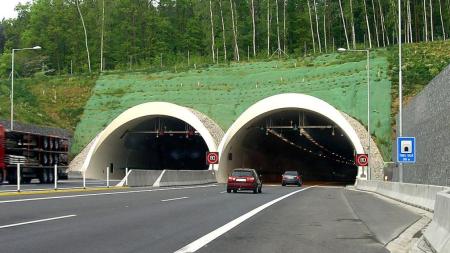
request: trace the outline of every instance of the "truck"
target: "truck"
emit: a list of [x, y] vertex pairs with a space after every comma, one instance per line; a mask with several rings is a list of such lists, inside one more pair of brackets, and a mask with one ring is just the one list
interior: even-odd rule
[[0, 122], [0, 185], [5, 181], [10, 184], [17, 184], [17, 168], [19, 163], [20, 169], [20, 177], [22, 183], [29, 183], [34, 179], [38, 179], [41, 184], [54, 182], [54, 168], [57, 164], [57, 169], [58, 179], [67, 179], [68, 159], [68, 153], [70, 142], [70, 138], [62, 131], [51, 131], [55, 129], [21, 125], [13, 130], [6, 128], [4, 122]]

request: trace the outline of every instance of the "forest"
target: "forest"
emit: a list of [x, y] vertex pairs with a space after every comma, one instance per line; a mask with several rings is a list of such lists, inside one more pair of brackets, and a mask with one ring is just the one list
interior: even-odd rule
[[[277, 57], [296, 58], [308, 55], [331, 52], [340, 47], [351, 49], [372, 49], [396, 46], [398, 42], [398, 0], [158, 0], [34, 0], [29, 3], [17, 5], [18, 17], [14, 19], [5, 19], [0, 22], [0, 77], [7, 78], [11, 71], [11, 49], [41, 45], [42, 50], [25, 51], [16, 55], [15, 75], [23, 77], [41, 73], [48, 75], [94, 73], [110, 70], [127, 70], [142, 67], [162, 68], [166, 66], [202, 64], [219, 64]], [[403, 0], [400, 7], [402, 14], [402, 42], [409, 43], [446, 40], [450, 29], [450, 0]]]

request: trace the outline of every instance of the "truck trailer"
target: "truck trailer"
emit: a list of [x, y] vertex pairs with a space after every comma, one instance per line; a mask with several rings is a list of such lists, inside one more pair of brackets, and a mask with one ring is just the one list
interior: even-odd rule
[[62, 134], [49, 133], [52, 131], [46, 131], [39, 127], [29, 127], [31, 128], [22, 127], [16, 130], [11, 130], [6, 128], [0, 122], [0, 185], [6, 180], [10, 184], [17, 184], [17, 164], [20, 165], [21, 183], [29, 183], [34, 179], [38, 179], [41, 184], [54, 182], [54, 166], [57, 165], [58, 171], [58, 179], [67, 179], [68, 157], [68, 152], [70, 143], [70, 139]]

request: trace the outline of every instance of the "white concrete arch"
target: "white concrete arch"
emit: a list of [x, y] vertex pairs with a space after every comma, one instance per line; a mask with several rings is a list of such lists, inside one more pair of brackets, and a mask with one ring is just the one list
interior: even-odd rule
[[[111, 122], [96, 138], [88, 153], [81, 170], [86, 172], [86, 177], [91, 178], [104, 178], [106, 166], [112, 163], [117, 167], [123, 167], [127, 166], [128, 158], [124, 159], [123, 149], [117, 148], [117, 145], [123, 145], [121, 138], [125, 131], [132, 128], [145, 121], [157, 117], [171, 117], [182, 121], [188, 124], [196, 130], [203, 139], [209, 151], [217, 151], [218, 140], [215, 140], [207, 126], [202, 121], [198, 116], [202, 114], [191, 109], [174, 104], [165, 102], [148, 102], [130, 108], [122, 113]], [[110, 178], [120, 178], [124, 176], [123, 171], [114, 171]], [[217, 130], [218, 126], [211, 126]]]
[[[229, 144], [231, 144], [234, 138], [240, 138], [239, 133], [240, 129], [245, 127], [252, 122], [274, 112], [289, 109], [298, 109], [310, 111], [317, 113], [329, 119], [339, 126], [352, 144], [357, 153], [364, 153], [364, 150], [360, 140], [357, 135], [357, 134], [350, 124], [338, 110], [326, 102], [315, 97], [303, 94], [293, 93], [286, 93], [272, 96], [259, 101], [250, 107], [240, 115], [238, 119], [234, 122], [225, 134], [218, 148], [220, 155], [220, 163], [218, 169], [217, 178], [219, 182], [224, 182], [228, 175], [227, 167], [228, 159], [228, 154], [231, 148]], [[361, 175], [362, 169], [358, 168], [357, 176]]]

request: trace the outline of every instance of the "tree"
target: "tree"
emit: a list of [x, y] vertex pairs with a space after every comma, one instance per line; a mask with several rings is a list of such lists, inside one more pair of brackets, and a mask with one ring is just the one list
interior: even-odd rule
[[232, 25], [234, 38], [234, 54], [235, 60], [240, 61], [239, 50], [237, 39], [237, 29], [235, 24], [234, 11], [233, 4], [233, 0], [230, 0], [230, 5], [232, 21]]
[[444, 21], [442, 11], [442, 7], [441, 0], [438, 0], [439, 4], [439, 10], [440, 14], [441, 26], [442, 30], [443, 40], [446, 40], [446, 35]]
[[254, 0], [251, 0], [251, 4], [252, 20], [252, 32], [253, 50], [253, 56], [256, 57], [256, 32], [255, 19], [255, 15]]
[[369, 47], [371, 50], [372, 46], [371, 35], [369, 21], [368, 17], [367, 8], [366, 0], [362, 0], [364, 4], [365, 15], [367, 28], [367, 35], [369, 43]]
[[424, 34], [425, 38], [426, 43], [428, 40], [428, 28], [427, 19], [426, 4], [426, 0], [423, 0], [423, 6], [424, 16], [424, 20], [425, 36]]
[[102, 0], [102, 19], [101, 36], [101, 43], [100, 64], [100, 72], [104, 71], [103, 70], [103, 51], [104, 33], [104, 26], [105, 8], [105, 2], [106, 1]]
[[375, 36], [376, 34], [377, 47], [380, 47], [379, 37], [378, 28], [378, 21], [376, 17], [375, 7], [374, 4], [374, 0], [371, 0], [372, 6], [373, 16], [375, 28], [375, 33], [376, 31]]
[[[352, 37], [352, 41], [353, 49], [356, 49], [356, 41], [355, 26], [354, 21], [353, 4], [353, 0], [348, 0], [350, 1], [350, 5], [351, 23]], [[345, 28], [345, 33], [347, 33], [345, 27], [345, 20], [343, 17], [344, 30]], [[342, 7], [341, 2], [339, 2], [340, 4], [341, 14], [343, 18], [342, 11]], [[349, 49], [348, 42], [347, 43], [347, 49]]]
[[210, 13], [211, 29], [211, 43], [212, 57], [214, 63], [215, 61], [215, 49], [214, 32], [214, 27], [213, 18], [212, 5], [211, 0], [209, 1]]
[[90, 55], [89, 53], [88, 40], [86, 28], [84, 21], [83, 16], [81, 12], [79, 4], [79, 0], [76, 0], [77, 10], [78, 8], [78, 13], [79, 13], [83, 28], [84, 32], [85, 39], [85, 43], [87, 55], [87, 59], [89, 71], [90, 73], [91, 71]]
[[311, 9], [310, 5], [309, 0], [306, 0], [307, 2], [309, 14], [310, 26], [311, 34], [313, 45], [313, 52], [316, 53], [316, 49], [315, 38], [313, 26], [312, 20]]
[[270, 55], [270, 0], [267, 0], [267, 52], [268, 58]]
[[221, 0], [219, 0], [220, 11], [222, 27], [223, 46], [224, 50], [224, 60], [226, 63], [227, 59], [227, 55], [226, 40], [226, 35], [224, 21], [222, 9], [222, 5]]
[[430, 25], [431, 37], [431, 41], [434, 41], [434, 31], [433, 16], [433, 9], [432, 0], [429, 0], [430, 12]]
[[314, 4], [314, 8], [316, 23], [316, 28], [317, 38], [318, 40], [319, 52], [322, 52], [321, 42], [319, 28], [319, 23], [318, 18], [317, 7], [316, 0], [313, 0]]
[[[339, 0], [340, 11], [342, 20], [343, 27], [345, 35], [346, 43], [347, 50], [348, 49], [350, 49], [349, 44], [349, 42], [347, 32], [346, 24], [344, 14], [342, 7], [342, 5], [341, 0]], [[354, 47], [356, 47], [355, 44]], [[364, 1], [366, 0], [362, 0]]]

